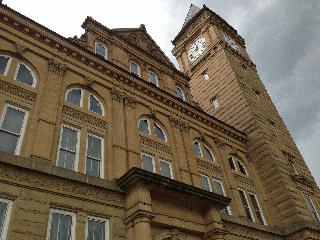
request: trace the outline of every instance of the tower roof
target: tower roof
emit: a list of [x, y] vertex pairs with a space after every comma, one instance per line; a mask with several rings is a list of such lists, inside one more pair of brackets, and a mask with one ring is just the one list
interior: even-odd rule
[[183, 25], [182, 28], [192, 19], [197, 15], [197, 13], [201, 11], [201, 10], [202, 9], [197, 6], [193, 4], [191, 4], [187, 15]]

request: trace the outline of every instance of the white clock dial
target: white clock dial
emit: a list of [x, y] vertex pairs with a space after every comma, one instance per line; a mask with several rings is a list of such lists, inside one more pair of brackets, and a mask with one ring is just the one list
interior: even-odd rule
[[230, 37], [226, 35], [224, 35], [225, 40], [230, 47], [239, 53], [240, 53], [240, 49], [239, 47], [234, 40]]
[[191, 46], [188, 52], [188, 57], [191, 62], [195, 61], [204, 51], [205, 50], [206, 42], [205, 38], [200, 38], [194, 42]]

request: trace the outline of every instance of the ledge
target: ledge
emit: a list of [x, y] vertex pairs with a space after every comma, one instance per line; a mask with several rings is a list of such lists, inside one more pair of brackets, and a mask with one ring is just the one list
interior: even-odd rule
[[132, 168], [125, 174], [117, 180], [118, 186], [125, 191], [133, 185], [137, 183], [143, 183], [149, 187], [158, 186], [154, 189], [159, 189], [161, 187], [167, 190], [173, 190], [177, 193], [184, 196], [192, 197], [197, 200], [205, 203], [207, 207], [211, 204], [215, 206], [216, 209], [220, 210], [226, 207], [230, 204], [231, 200], [230, 198], [192, 186], [176, 180], [172, 179], [138, 168]]

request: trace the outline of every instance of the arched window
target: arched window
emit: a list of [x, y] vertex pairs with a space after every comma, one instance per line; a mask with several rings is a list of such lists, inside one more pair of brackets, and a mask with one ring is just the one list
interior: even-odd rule
[[16, 70], [15, 79], [16, 80], [30, 86], [35, 87], [36, 85], [36, 80], [34, 72], [33, 72], [29, 66], [22, 62], [19, 62], [19, 63]]
[[164, 131], [161, 127], [160, 125], [155, 122], [154, 123], [155, 134], [157, 138], [163, 141], [167, 141], [166, 135]]
[[238, 171], [243, 174], [248, 175], [248, 173], [244, 165], [240, 160], [233, 156], [232, 156], [228, 158], [228, 161], [231, 169], [235, 171]]
[[101, 56], [106, 59], [107, 59], [107, 49], [103, 44], [99, 42], [95, 42], [95, 53]]
[[11, 60], [12, 58], [9, 56], [4, 55], [0, 55], [0, 75], [2, 75], [6, 76], [10, 66]]
[[130, 72], [140, 77], [140, 69], [138, 65], [134, 62], [131, 61], [130, 64]]
[[194, 141], [193, 144], [193, 150], [194, 154], [198, 157], [202, 157], [207, 160], [210, 161], [215, 161], [215, 158], [212, 152], [208, 146], [203, 143], [198, 141]]
[[148, 74], [149, 80], [149, 82], [157, 86], [158, 88], [159, 86], [159, 84], [158, 79], [155, 73], [151, 72], [150, 70]]
[[176, 96], [184, 101], [185, 101], [185, 95], [183, 91], [180, 87], [177, 86], [176, 89]]
[[139, 121], [138, 125], [139, 131], [143, 133], [151, 135], [150, 134], [150, 124], [148, 119], [146, 118], [141, 118]]
[[102, 104], [98, 98], [91, 93], [89, 96], [89, 111], [94, 112], [100, 115], [104, 115], [104, 112]]
[[72, 88], [68, 90], [67, 89], [65, 96], [65, 101], [72, 104], [77, 105], [81, 107], [83, 106], [83, 93], [82, 89], [78, 88]]

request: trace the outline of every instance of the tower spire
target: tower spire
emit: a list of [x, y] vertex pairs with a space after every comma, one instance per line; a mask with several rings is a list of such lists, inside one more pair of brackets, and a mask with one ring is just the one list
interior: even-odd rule
[[201, 10], [202, 9], [197, 6], [193, 4], [191, 4], [187, 15], [186, 17], [183, 25], [182, 28], [192, 19], [193, 19], [193, 18], [197, 13], [201, 11]]

